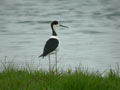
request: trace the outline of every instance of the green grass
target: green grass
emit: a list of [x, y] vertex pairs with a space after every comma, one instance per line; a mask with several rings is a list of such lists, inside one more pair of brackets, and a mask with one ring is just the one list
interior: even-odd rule
[[7, 68], [0, 72], [0, 90], [120, 90], [120, 82], [119, 71], [111, 70], [103, 77], [99, 72], [95, 72], [91, 73], [87, 71], [80, 70], [82, 69], [77, 69], [74, 71], [69, 70], [65, 72], [66, 71], [63, 71], [56, 73], [53, 71], [49, 72], [41, 70], [37, 71], [30, 71], [26, 69], [18, 70], [20, 69], [14, 69], [13, 67], [11, 68]]

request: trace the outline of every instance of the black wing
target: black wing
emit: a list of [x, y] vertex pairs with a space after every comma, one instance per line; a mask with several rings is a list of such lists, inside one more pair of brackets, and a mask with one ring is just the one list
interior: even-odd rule
[[44, 53], [40, 56], [44, 56], [43, 57], [47, 55], [53, 51], [58, 47], [59, 43], [59, 41], [57, 39], [51, 38], [46, 42], [43, 52]]

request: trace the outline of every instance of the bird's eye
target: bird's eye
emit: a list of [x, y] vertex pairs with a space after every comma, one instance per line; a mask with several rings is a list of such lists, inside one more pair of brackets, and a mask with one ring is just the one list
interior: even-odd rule
[[58, 23], [55, 24], [58, 25]]
[[55, 21], [55, 25], [59, 24], [57, 23], [59, 22]]

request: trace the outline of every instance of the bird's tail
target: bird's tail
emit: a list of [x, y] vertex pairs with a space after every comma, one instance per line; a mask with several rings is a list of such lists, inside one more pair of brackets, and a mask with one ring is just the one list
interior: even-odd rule
[[41, 54], [38, 58], [42, 57], [43, 58], [44, 58], [43, 54]]

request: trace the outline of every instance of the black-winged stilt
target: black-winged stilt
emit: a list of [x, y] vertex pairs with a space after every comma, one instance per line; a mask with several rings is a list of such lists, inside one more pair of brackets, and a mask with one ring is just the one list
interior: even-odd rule
[[66, 26], [61, 25], [57, 22], [59, 21], [53, 21], [51, 24], [52, 32], [52, 36], [47, 40], [43, 50], [43, 53], [38, 57], [43, 57], [43, 58], [48, 55], [49, 61], [49, 71], [51, 71], [50, 58], [50, 54], [55, 54], [56, 62], [56, 73], [57, 71], [57, 54], [59, 42], [59, 39], [58, 39], [55, 27], [58, 26], [69, 28]]

